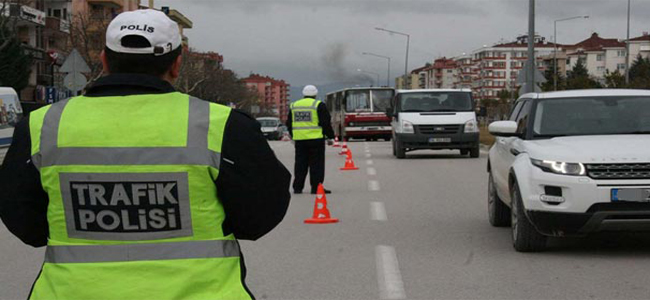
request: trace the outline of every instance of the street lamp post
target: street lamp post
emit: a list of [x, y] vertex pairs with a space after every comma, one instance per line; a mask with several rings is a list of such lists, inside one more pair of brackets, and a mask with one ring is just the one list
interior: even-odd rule
[[388, 66], [387, 67], [387, 71], [386, 86], [389, 87], [390, 87], [390, 71], [391, 59], [390, 57], [372, 53], [368, 52], [363, 52], [362, 55], [366, 55], [373, 56], [381, 58], [387, 59]]
[[377, 27], [375, 29], [380, 31], [384, 31], [393, 34], [401, 35], [406, 37], [407, 38], [406, 49], [405, 68], [404, 77], [404, 81], [405, 89], [409, 89], [406, 86], [408, 75], [408, 62], [409, 52], [410, 38], [410, 34], [395, 31]]
[[361, 69], [357, 69], [358, 72], [374, 75], [376, 76], [375, 86], [379, 86], [379, 79], [380, 75], [378, 73], [367, 71]]
[[577, 16], [573, 17], [556, 20], [554, 22], [554, 90], [557, 91], [558, 72], [557, 67], [557, 53], [558, 49], [557, 44], [557, 23], [560, 22], [572, 20], [582, 18], [586, 19], [590, 17], [588, 16]]
[[628, 0], [627, 22], [627, 29], [626, 50], [626, 60], [625, 79], [626, 85], [629, 85], [630, 79], [629, 68], [630, 70], [630, 32], [631, 4], [631, 0]]

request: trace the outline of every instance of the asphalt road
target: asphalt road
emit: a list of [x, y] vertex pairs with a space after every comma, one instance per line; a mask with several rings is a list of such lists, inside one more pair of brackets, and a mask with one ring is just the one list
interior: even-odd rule
[[[650, 299], [650, 236], [643, 234], [609, 234], [580, 239], [551, 240], [550, 250], [543, 253], [528, 254], [516, 253], [512, 248], [508, 229], [493, 228], [487, 223], [485, 153], [478, 159], [463, 158], [455, 152], [414, 152], [405, 160], [397, 160], [391, 154], [390, 142], [352, 142], [351, 147], [359, 170], [343, 172], [338, 170], [344, 163], [343, 157], [336, 154], [338, 149], [328, 147], [326, 187], [335, 191], [327, 197], [332, 216], [341, 219], [338, 224], [308, 225], [302, 222], [312, 214], [314, 196], [307, 194], [294, 196], [287, 217], [273, 232], [258, 241], [241, 243], [248, 268], [248, 284], [258, 299]], [[0, 299], [25, 299], [42, 260], [42, 252], [22, 245], [0, 225]], [[293, 146], [287, 142], [271, 142], [272, 146], [281, 160], [291, 169], [293, 165]]]

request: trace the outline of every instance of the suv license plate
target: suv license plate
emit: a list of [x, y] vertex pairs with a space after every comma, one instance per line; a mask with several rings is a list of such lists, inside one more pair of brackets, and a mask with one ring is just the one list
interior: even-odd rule
[[429, 138], [429, 143], [449, 143], [451, 142], [451, 138]]
[[611, 189], [611, 201], [620, 201], [643, 202], [650, 202], [650, 189], [640, 188], [642, 189]]

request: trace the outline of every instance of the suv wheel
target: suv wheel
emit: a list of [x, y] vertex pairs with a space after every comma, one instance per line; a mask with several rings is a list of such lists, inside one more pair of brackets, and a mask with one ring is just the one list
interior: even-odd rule
[[521, 252], [536, 252], [545, 250], [547, 238], [536, 230], [525, 214], [520, 192], [519, 188], [516, 182], [511, 192], [512, 197], [511, 218], [512, 235], [513, 245], [516, 251]]
[[510, 208], [506, 206], [498, 196], [495, 187], [492, 174], [490, 171], [489, 175], [488, 190], [488, 205], [489, 221], [492, 226], [497, 227], [503, 227], [508, 226], [511, 222]]
[[473, 158], [478, 158], [480, 155], [480, 146], [478, 145], [473, 148], [470, 149], [470, 157]]
[[461, 149], [460, 152], [460, 154], [464, 156], [468, 154], [469, 154], [469, 150], [467, 149]]

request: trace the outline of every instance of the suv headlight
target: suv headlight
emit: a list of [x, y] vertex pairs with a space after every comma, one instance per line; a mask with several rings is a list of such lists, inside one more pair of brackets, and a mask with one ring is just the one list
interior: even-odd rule
[[547, 172], [565, 175], [578, 176], [582, 176], [586, 175], [586, 169], [583, 163], [572, 163], [553, 161], [545, 160], [541, 160], [531, 159], [532, 164]]
[[464, 132], [467, 133], [474, 133], [479, 132], [479, 129], [477, 124], [475, 120], [470, 120], [466, 122], [464, 126]]
[[411, 122], [403, 120], [402, 123], [402, 133], [414, 133], [414, 126]]

